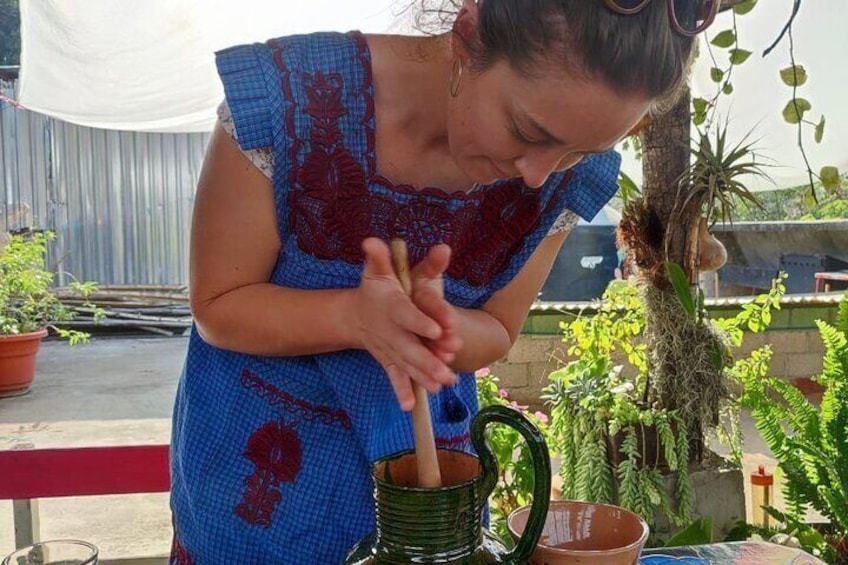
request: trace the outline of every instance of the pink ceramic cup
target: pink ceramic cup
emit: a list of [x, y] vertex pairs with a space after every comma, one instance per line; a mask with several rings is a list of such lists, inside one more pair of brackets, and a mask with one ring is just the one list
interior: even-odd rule
[[[550, 503], [543, 532], [530, 561], [530, 565], [635, 565], [649, 534], [649, 527], [641, 517], [634, 513], [619, 507], [605, 504], [564, 500], [555, 500]], [[508, 518], [508, 529], [516, 540], [523, 531], [529, 515], [529, 506], [515, 510]]]

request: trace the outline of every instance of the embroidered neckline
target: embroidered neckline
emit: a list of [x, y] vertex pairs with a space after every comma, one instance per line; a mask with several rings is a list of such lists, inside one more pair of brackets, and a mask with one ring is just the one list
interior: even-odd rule
[[[298, 89], [303, 89], [304, 101], [298, 106], [293, 92], [292, 73], [286, 64], [283, 44], [272, 40], [273, 58], [279, 69], [282, 91], [291, 105], [284, 114], [285, 131], [292, 139], [287, 151], [290, 164], [287, 179], [288, 231], [295, 235], [299, 249], [319, 259], [332, 260], [341, 259], [351, 264], [361, 264], [364, 258], [360, 243], [368, 236], [386, 240], [399, 237], [408, 242], [411, 263], [416, 264], [435, 243], [445, 243], [457, 250], [447, 271], [447, 277], [478, 287], [487, 284], [506, 268], [538, 227], [544, 213], [557, 205], [563, 191], [555, 189], [569, 183], [570, 171], [557, 185], [541, 190], [529, 188], [521, 179], [509, 179], [470, 193], [448, 193], [436, 187], [417, 190], [409, 186], [389, 184], [385, 190], [377, 190], [374, 170], [373, 99], [368, 95], [371, 79], [363, 65], [364, 78], [351, 90], [345, 90], [345, 76], [333, 67], [297, 71]], [[343, 127], [345, 118], [351, 121], [345, 127], [361, 128], [367, 145], [354, 152], [348, 146]], [[346, 104], [353, 100], [366, 108], [362, 116], [352, 116]], [[362, 41], [350, 44], [361, 58], [367, 56]], [[296, 112], [302, 112], [305, 121], [302, 132], [295, 125]]]

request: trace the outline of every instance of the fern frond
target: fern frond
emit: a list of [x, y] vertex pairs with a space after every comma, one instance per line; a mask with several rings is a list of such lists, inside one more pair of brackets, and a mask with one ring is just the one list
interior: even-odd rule
[[848, 335], [827, 323], [820, 320], [816, 322], [825, 345], [826, 349], [826, 353], [823, 360], [823, 368], [822, 373], [819, 379], [822, 385], [826, 388], [839, 383], [840, 379], [845, 383], [848, 373]]
[[822, 444], [832, 457], [838, 457], [841, 453], [848, 457], [848, 394], [848, 383], [841, 383], [837, 385], [833, 385], [826, 390], [822, 398], [820, 409]]
[[836, 323], [836, 328], [844, 334], [848, 335], [848, 291], [843, 296], [839, 304], [839, 306]]
[[796, 458], [795, 461], [800, 464], [800, 468], [805, 474], [807, 482], [813, 485], [821, 485], [831, 473], [828, 467], [833, 466], [829, 459], [829, 455], [822, 450], [820, 445], [803, 436], [795, 436], [787, 439], [786, 446], [787, 451], [793, 451]]
[[771, 378], [766, 380], [770, 387], [779, 393], [782, 399], [788, 406], [788, 410], [784, 410], [781, 415], [796, 432], [803, 432], [805, 436], [817, 439], [820, 437], [819, 412], [807, 399], [799, 389], [783, 380]]
[[755, 426], [768, 447], [775, 454], [781, 453], [784, 449], [784, 444], [786, 440], [786, 434], [783, 428], [779, 414], [776, 414], [776, 409], [770, 409], [761, 405], [754, 407], [753, 414], [755, 421]]
[[827, 504], [827, 509], [818, 509], [824, 514], [836, 525], [843, 531], [848, 527], [848, 502], [844, 495], [844, 491], [839, 491], [835, 489], [829, 489], [823, 487], [819, 489], [819, 495]]
[[788, 514], [798, 519], [803, 519], [812, 500], [817, 498], [816, 487], [807, 480], [806, 474], [797, 461], [784, 460], [780, 460], [780, 468], [785, 477], [785, 481], [782, 486], [782, 489]]

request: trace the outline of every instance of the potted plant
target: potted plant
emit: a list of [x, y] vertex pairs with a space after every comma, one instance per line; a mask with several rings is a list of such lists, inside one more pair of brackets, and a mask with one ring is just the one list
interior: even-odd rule
[[[561, 324], [568, 353], [573, 359], [549, 376], [551, 383], [544, 391], [544, 397], [551, 407], [550, 433], [561, 462], [562, 498], [602, 502], [622, 506], [639, 514], [652, 524], [657, 511], [661, 511], [674, 523], [680, 525], [689, 520], [688, 444], [685, 428], [678, 414], [659, 406], [649, 378], [646, 345], [641, 338], [645, 328], [645, 309], [635, 285], [625, 281], [612, 281], [595, 312]], [[674, 501], [665, 488], [665, 475], [672, 475], [675, 483]]]
[[[89, 333], [59, 327], [60, 322], [72, 319], [75, 313], [61, 302], [52, 288], [54, 273], [47, 269], [47, 244], [55, 237], [53, 232], [27, 231], [13, 235], [5, 234], [0, 246], [0, 397], [22, 394], [29, 389], [35, 374], [35, 357], [42, 339], [52, 330], [61, 338], [67, 339], [72, 345], [89, 340]], [[96, 283], [74, 281], [70, 286], [74, 292], [84, 297], [96, 289]], [[95, 319], [103, 316], [96, 310]]]
[[677, 369], [683, 382], [717, 374], [718, 381], [698, 389], [703, 397], [691, 399], [710, 412], [699, 412], [698, 405], [670, 408], [663, 403], [662, 392], [652, 370], [648, 338], [651, 329], [641, 288], [635, 281], [613, 281], [594, 311], [561, 324], [570, 360], [549, 376], [551, 383], [543, 392], [551, 408], [549, 442], [559, 454], [563, 498], [604, 502], [619, 505], [638, 513], [653, 526], [660, 514], [671, 527], [680, 527], [692, 519], [690, 473], [702, 468], [703, 454], [691, 452], [690, 428], [683, 411], [691, 408], [690, 418], [701, 417], [708, 426], [704, 433], [714, 433], [730, 447], [735, 463], [741, 462], [741, 437], [738, 426], [739, 406], [729, 391], [759, 369], [748, 356], [732, 360], [745, 331], [764, 332], [785, 290], [780, 276], [769, 293], [759, 296], [731, 318], [707, 319], [703, 313], [703, 302], [691, 307], [700, 312], [702, 331], [709, 332], [709, 340], [699, 339], [716, 349], [712, 358], [708, 349], [699, 364], [698, 342], [692, 340], [687, 344], [694, 361]]

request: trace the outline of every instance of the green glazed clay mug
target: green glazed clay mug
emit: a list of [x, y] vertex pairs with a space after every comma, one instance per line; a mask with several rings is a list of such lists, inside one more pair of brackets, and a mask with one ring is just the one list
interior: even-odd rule
[[[471, 424], [471, 440], [478, 457], [455, 450], [441, 449], [437, 451], [443, 486], [439, 488], [417, 488], [417, 466], [414, 452], [399, 453], [377, 461], [373, 467], [376, 531], [358, 543], [347, 556], [346, 565], [448, 564], [452, 565], [525, 564], [531, 556], [542, 532], [549, 504], [551, 477], [549, 450], [543, 436], [535, 425], [517, 410], [503, 406], [489, 406], [480, 411]], [[528, 513], [527, 525], [512, 551], [482, 526], [483, 509], [498, 479], [497, 461], [483, 434], [490, 423], [504, 424], [516, 429], [529, 445], [535, 475], [534, 502]]]

